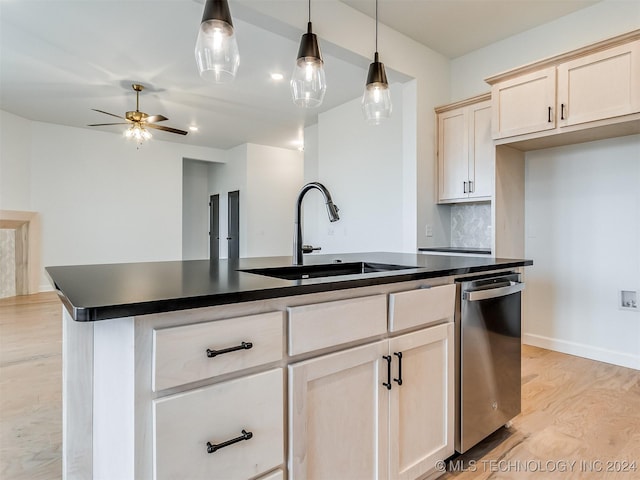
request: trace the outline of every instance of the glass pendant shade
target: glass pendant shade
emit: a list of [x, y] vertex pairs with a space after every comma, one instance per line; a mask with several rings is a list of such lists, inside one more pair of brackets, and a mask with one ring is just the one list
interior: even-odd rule
[[290, 84], [293, 100], [298, 107], [310, 108], [321, 106], [326, 90], [326, 82], [321, 53], [318, 44], [316, 35], [312, 33], [312, 23], [308, 22], [308, 32], [302, 36], [297, 59], [293, 72]]
[[197, 38], [195, 50], [195, 55], [199, 73], [202, 78], [213, 83], [228, 83], [234, 79], [238, 69], [240, 60], [238, 48], [230, 12], [227, 0], [207, 0]]
[[378, 52], [375, 52], [374, 62], [370, 64], [365, 90], [362, 99], [362, 109], [368, 124], [377, 125], [391, 116], [392, 110], [391, 94], [388, 83], [384, 66], [379, 60]]

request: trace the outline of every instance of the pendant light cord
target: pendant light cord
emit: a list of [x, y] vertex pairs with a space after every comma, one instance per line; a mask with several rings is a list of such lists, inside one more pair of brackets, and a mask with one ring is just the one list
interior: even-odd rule
[[376, 0], [375, 7], [375, 15], [376, 19], [375, 30], [375, 51], [377, 54], [378, 50], [378, 0]]
[[308, 22], [311, 23], [311, 16], [310, 12], [311, 4], [311, 0], [308, 0]]

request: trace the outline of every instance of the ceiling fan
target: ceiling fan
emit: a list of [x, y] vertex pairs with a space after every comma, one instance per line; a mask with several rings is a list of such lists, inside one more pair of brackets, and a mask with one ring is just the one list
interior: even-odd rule
[[87, 125], [92, 127], [96, 126], [117, 125], [125, 125], [129, 124], [130, 128], [125, 131], [125, 136], [134, 138], [140, 141], [148, 140], [152, 135], [146, 130], [146, 127], [182, 135], [187, 135], [187, 131], [161, 125], [157, 125], [156, 122], [161, 122], [169, 119], [162, 115], [153, 115], [151, 116], [146, 113], [139, 110], [139, 94], [145, 87], [139, 84], [132, 84], [132, 88], [136, 93], [136, 107], [135, 111], [127, 111], [125, 117], [97, 109], [91, 109], [97, 112], [105, 114], [124, 120], [126, 122], [109, 123], [93, 124]]

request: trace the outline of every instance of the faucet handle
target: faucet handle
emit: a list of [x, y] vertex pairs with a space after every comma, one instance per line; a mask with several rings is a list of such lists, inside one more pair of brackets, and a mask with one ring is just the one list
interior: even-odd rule
[[303, 253], [306, 254], [310, 253], [313, 251], [317, 251], [321, 250], [321, 247], [314, 247], [310, 245], [302, 245], [302, 247], [301, 248]]

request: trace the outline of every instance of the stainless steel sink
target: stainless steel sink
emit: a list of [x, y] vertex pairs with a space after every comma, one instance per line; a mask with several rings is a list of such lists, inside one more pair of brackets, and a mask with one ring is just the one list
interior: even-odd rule
[[294, 280], [350, 275], [413, 269], [418, 267], [399, 265], [363, 262], [351, 262], [349, 263], [340, 263], [309, 265], [299, 265], [282, 267], [251, 269], [245, 269], [239, 271], [283, 279]]

